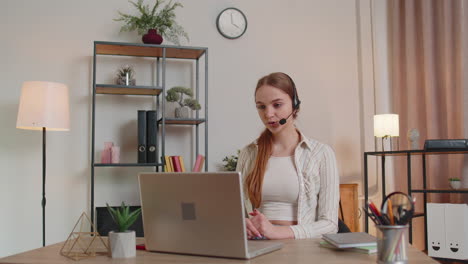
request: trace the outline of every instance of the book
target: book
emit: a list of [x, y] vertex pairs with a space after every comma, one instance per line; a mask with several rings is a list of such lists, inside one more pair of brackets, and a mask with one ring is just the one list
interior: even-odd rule
[[183, 172], [185, 172], [186, 171], [184, 163], [184, 160], [182, 156], [179, 156], [180, 164], [182, 171]]
[[146, 162], [149, 163], [156, 163], [156, 136], [157, 138], [156, 131], [157, 122], [156, 117], [156, 111], [154, 110], [150, 110], [146, 112], [146, 147], [147, 153]]
[[205, 158], [203, 155], [199, 154], [196, 159], [194, 166], [192, 170], [192, 172], [201, 172], [202, 170]]
[[137, 146], [138, 154], [138, 163], [146, 163], [147, 159], [147, 155], [146, 146], [147, 142], [146, 141], [146, 133], [147, 135], [146, 126], [146, 111], [144, 110], [138, 110], [138, 148]]
[[174, 172], [173, 166], [172, 164], [172, 160], [170, 156], [165, 156], [165, 165], [167, 166], [166, 170], [167, 168], [166, 172]]
[[338, 248], [347, 248], [367, 246], [377, 246], [377, 238], [364, 232], [351, 232], [349, 233], [326, 234], [321, 237], [326, 241]]
[[319, 245], [322, 247], [329, 248], [342, 251], [351, 251], [366, 254], [373, 254], [377, 252], [377, 246], [365, 246], [346, 248], [338, 248], [334, 246], [326, 241], [320, 241]]
[[176, 172], [182, 172], [181, 165], [180, 166], [179, 156], [171, 156], [172, 161], [175, 173]]

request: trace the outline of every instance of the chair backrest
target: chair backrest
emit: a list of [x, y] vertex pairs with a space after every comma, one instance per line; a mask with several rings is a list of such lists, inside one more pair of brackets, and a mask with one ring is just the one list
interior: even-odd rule
[[341, 200], [340, 217], [348, 228], [350, 230], [353, 232], [360, 232], [359, 221], [359, 217], [358, 194], [358, 184], [340, 184], [340, 194]]

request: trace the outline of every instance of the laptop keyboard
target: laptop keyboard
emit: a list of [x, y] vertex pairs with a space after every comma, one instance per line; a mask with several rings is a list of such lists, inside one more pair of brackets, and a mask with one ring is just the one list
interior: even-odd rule
[[271, 245], [271, 241], [258, 241], [260, 240], [253, 241], [249, 241], [251, 240], [247, 241], [248, 251], [250, 252], [254, 252], [264, 248], [270, 245]]

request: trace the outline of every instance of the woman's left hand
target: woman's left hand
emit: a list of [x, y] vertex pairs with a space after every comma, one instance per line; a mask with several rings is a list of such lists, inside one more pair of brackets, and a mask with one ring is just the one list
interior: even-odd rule
[[262, 213], [255, 209], [252, 213], [248, 213], [252, 216], [250, 219], [251, 222], [260, 233], [264, 236], [269, 239], [279, 239], [294, 238], [294, 234], [291, 229], [287, 226], [276, 226], [271, 223]]

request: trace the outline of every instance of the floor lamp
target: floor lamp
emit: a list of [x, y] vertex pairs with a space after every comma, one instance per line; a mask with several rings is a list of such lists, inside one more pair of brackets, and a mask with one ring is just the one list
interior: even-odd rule
[[52, 82], [29, 81], [23, 83], [20, 100], [16, 127], [20, 129], [37, 130], [42, 130], [42, 200], [43, 240], [43, 246], [45, 246], [45, 213], [46, 199], [45, 194], [46, 172], [46, 130], [53, 131], [68, 131], [70, 126], [69, 113], [69, 98], [68, 87], [64, 84]]

